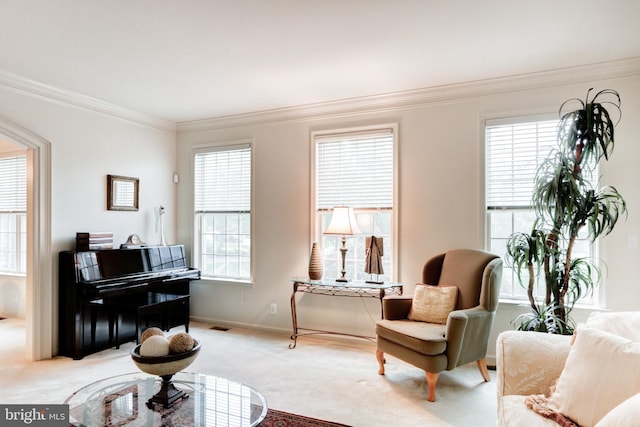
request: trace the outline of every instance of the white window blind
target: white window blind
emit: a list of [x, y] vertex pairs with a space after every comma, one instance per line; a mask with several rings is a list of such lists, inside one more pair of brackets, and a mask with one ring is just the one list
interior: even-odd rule
[[[487, 123], [485, 129], [486, 159], [485, 183], [487, 218], [487, 249], [491, 252], [505, 257], [510, 236], [516, 232], [530, 232], [536, 218], [532, 205], [532, 196], [536, 174], [539, 167], [557, 145], [558, 120], [543, 119], [537, 122], [535, 117], [507, 119]], [[520, 285], [516, 272], [510, 265], [504, 264], [500, 297], [512, 300], [527, 300], [526, 289]], [[597, 244], [592, 244], [582, 235], [574, 247], [574, 256], [596, 258], [598, 249]], [[583, 175], [593, 184], [598, 173], [594, 163], [583, 169]], [[537, 298], [543, 298], [546, 290], [539, 281], [535, 286], [534, 292]], [[593, 304], [595, 299], [588, 295], [581, 299], [582, 303]]]
[[195, 201], [195, 209], [196, 213], [209, 212], [248, 212], [251, 208], [251, 149], [248, 144], [236, 147], [228, 147], [202, 153], [196, 153], [195, 158]]
[[548, 120], [545, 121], [490, 126], [486, 127], [487, 163], [486, 170], [486, 191], [487, 207], [497, 209], [516, 208], [527, 208], [531, 206], [531, 196], [533, 191], [535, 174], [538, 167], [557, 143], [556, 139], [558, 120]]
[[392, 129], [373, 133], [358, 133], [316, 137], [316, 172], [317, 210], [331, 209], [338, 205], [347, 205], [353, 208], [393, 208], [393, 136]]
[[0, 158], [0, 212], [6, 213], [19, 212], [26, 212], [26, 155]]
[[194, 222], [196, 229], [194, 240], [194, 261], [201, 270], [203, 278], [218, 280], [247, 282], [252, 280], [252, 229], [251, 225], [252, 161], [251, 143], [234, 145], [210, 147], [194, 154]]
[[378, 279], [388, 281], [393, 278], [395, 253], [394, 234], [394, 162], [395, 128], [380, 128], [361, 131], [314, 135], [313, 139], [315, 146], [315, 167], [314, 192], [316, 233], [314, 239], [320, 242], [323, 249], [324, 277], [327, 281], [339, 276], [341, 267], [340, 236], [322, 234], [330, 222], [334, 206], [348, 206], [353, 208], [361, 233], [347, 239], [346, 271], [348, 280], [368, 280], [372, 278], [365, 271], [366, 237], [374, 235], [383, 239], [384, 247], [382, 260], [384, 272]]

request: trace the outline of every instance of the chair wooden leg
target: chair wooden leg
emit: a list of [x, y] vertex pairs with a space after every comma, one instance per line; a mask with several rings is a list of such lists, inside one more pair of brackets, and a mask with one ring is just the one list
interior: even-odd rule
[[435, 402], [436, 399], [435, 394], [435, 390], [439, 375], [440, 374], [436, 373], [426, 372], [427, 383], [428, 387], [428, 396], [427, 400], [430, 402]]
[[477, 360], [477, 365], [485, 382], [490, 382], [490, 378], [487, 366], [486, 359], [481, 359]]
[[384, 357], [384, 353], [381, 350], [377, 349], [376, 352], [376, 356], [378, 361], [379, 367], [378, 374], [380, 375], [384, 375], [385, 373], [384, 363], [385, 363]]

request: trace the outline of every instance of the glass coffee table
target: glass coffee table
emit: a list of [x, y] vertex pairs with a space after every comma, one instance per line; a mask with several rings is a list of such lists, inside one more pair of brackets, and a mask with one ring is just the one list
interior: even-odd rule
[[173, 376], [173, 384], [179, 389], [187, 392], [188, 397], [177, 401], [167, 408], [160, 405], [153, 405], [151, 410], [146, 403], [161, 387], [161, 377], [147, 375], [141, 372], [121, 375], [108, 378], [92, 383], [73, 393], [64, 403], [69, 404], [70, 426], [103, 427], [163, 426], [168, 425], [189, 427], [198, 426], [212, 426], [249, 427], [258, 425], [267, 414], [267, 404], [263, 395], [251, 387], [223, 378], [202, 374], [179, 372]]

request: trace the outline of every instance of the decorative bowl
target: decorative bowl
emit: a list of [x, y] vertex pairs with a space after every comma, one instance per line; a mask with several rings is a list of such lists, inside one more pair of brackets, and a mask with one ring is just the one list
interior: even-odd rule
[[144, 372], [153, 375], [163, 376], [168, 375], [172, 375], [185, 369], [197, 358], [201, 345], [197, 340], [192, 350], [186, 352], [171, 354], [164, 356], [148, 357], [142, 356], [139, 354], [141, 345], [134, 347], [131, 352], [131, 358], [139, 369]]
[[177, 389], [172, 382], [173, 375], [189, 366], [197, 357], [201, 346], [196, 340], [193, 349], [187, 352], [171, 354], [165, 356], [147, 357], [140, 355], [140, 350], [141, 344], [134, 347], [131, 352], [131, 358], [139, 369], [144, 372], [153, 375], [159, 375], [162, 379], [161, 389], [147, 401], [146, 406], [153, 410], [155, 404], [159, 404], [167, 408], [178, 400], [190, 397], [185, 391]]

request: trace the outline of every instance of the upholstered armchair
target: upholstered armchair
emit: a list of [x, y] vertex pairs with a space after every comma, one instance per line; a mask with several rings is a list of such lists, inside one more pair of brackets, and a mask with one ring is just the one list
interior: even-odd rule
[[[425, 263], [422, 276], [424, 285], [416, 285], [415, 296], [388, 296], [383, 299], [383, 319], [376, 323], [377, 345], [377, 357], [379, 365], [379, 374], [384, 375], [385, 352], [426, 371], [428, 388], [428, 401], [435, 401], [435, 390], [439, 373], [475, 361], [485, 381], [490, 381], [486, 363], [488, 340], [498, 302], [502, 272], [502, 260], [497, 256], [484, 251], [468, 249], [456, 249], [433, 257]], [[425, 303], [435, 299], [424, 298], [422, 292], [418, 302], [419, 290], [434, 295], [441, 291], [457, 291], [457, 295], [449, 300], [450, 307], [443, 312], [442, 295], [436, 295], [434, 307], [425, 307]], [[430, 323], [430, 314], [435, 314], [437, 323]], [[427, 317], [421, 317], [418, 308], [427, 312]]]

